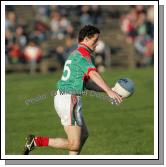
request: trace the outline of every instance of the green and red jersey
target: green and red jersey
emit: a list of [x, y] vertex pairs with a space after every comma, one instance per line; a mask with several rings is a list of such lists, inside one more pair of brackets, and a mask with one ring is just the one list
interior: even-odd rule
[[68, 57], [68, 58], [65, 63], [61, 79], [58, 82], [57, 88], [58, 88], [60, 92], [62, 92], [72, 94], [81, 94], [84, 89], [84, 82], [88, 77], [89, 79], [89, 73], [91, 70], [95, 70], [96, 72], [96, 69], [92, 61], [91, 57], [93, 53], [87, 46], [83, 45], [79, 45], [77, 49], [72, 52]]

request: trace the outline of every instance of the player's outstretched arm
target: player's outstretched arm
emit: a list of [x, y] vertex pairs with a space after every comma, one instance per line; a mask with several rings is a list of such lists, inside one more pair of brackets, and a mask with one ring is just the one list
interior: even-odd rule
[[90, 71], [89, 76], [92, 80], [106, 92], [108, 96], [114, 99], [116, 99], [120, 104], [122, 102], [122, 98], [108, 86], [99, 73], [95, 71]]
[[105, 92], [102, 88], [97, 85], [93, 80], [89, 78], [88, 80], [84, 82], [84, 87], [88, 90], [92, 90], [98, 92]]

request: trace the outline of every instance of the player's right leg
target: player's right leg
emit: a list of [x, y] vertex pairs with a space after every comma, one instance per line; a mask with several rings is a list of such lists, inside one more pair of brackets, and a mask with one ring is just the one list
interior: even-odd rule
[[[87, 138], [87, 129], [85, 125], [83, 127], [83, 118], [81, 112], [82, 105], [80, 100], [78, 100], [78, 102], [76, 97], [71, 95], [57, 95], [55, 98], [54, 102], [56, 110], [60, 118], [61, 118], [61, 122], [67, 135], [67, 139], [63, 138], [51, 138], [39, 136], [35, 137], [28, 137], [24, 148], [24, 153], [22, 153], [28, 155], [30, 151], [36, 146], [40, 147], [44, 146], [48, 146], [56, 148], [68, 149], [69, 150], [69, 154], [79, 154], [80, 151], [84, 143]], [[78, 108], [73, 108], [76, 107]], [[76, 115], [74, 114], [77, 113]]]

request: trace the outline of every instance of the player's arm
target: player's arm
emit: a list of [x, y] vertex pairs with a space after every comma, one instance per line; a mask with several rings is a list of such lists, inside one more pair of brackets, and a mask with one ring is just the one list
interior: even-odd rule
[[84, 87], [89, 90], [92, 90], [98, 92], [105, 92], [102, 88], [97, 85], [93, 80], [89, 78], [90, 79], [87, 79], [84, 83]]
[[122, 98], [115, 92], [109, 87], [100, 75], [99, 73], [93, 70], [94, 71], [90, 71], [89, 73], [89, 77], [100, 87], [106, 92], [108, 96], [115, 99], [120, 103], [122, 102]]

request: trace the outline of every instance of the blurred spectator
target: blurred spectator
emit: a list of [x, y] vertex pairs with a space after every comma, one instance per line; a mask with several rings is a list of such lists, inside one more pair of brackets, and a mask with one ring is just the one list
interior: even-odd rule
[[144, 66], [152, 64], [153, 54], [153, 40], [149, 34], [148, 35], [147, 19], [146, 14], [143, 12], [139, 14], [138, 22], [138, 26], [137, 29], [138, 35], [135, 40], [134, 45], [135, 43], [135, 47], [143, 56], [143, 58], [141, 62], [141, 65]]
[[47, 25], [40, 21], [37, 21], [34, 26], [34, 30], [31, 34], [31, 39], [33, 39], [37, 42], [40, 43], [46, 40], [47, 38], [47, 33], [46, 32], [48, 28], [47, 29]]
[[36, 15], [36, 17], [35, 15], [36, 20], [41, 21], [45, 23], [47, 23], [49, 20], [50, 13], [50, 9], [48, 5], [34, 5], [33, 7], [35, 11]]
[[96, 5], [92, 5], [91, 8], [90, 13], [93, 25], [94, 24], [95, 25], [99, 25], [103, 23], [103, 19], [101, 10], [100, 6]]
[[135, 8], [138, 14], [146, 12], [145, 11], [145, 6], [143, 5], [134, 5], [133, 8]]
[[105, 67], [108, 67], [109, 69], [110, 63], [110, 50], [108, 46], [103, 42], [105, 41], [99, 40], [95, 50], [95, 55], [94, 60], [95, 58], [95, 64], [97, 67], [99, 72], [103, 72], [105, 71]]
[[122, 30], [126, 35], [127, 36], [126, 41], [132, 44], [134, 44], [135, 48], [142, 56], [141, 55], [142, 58], [139, 65], [141, 66], [145, 66], [150, 65], [153, 63], [153, 55], [154, 51], [153, 47], [154, 27], [154, 7], [152, 6], [134, 5], [136, 6], [130, 6], [132, 7], [130, 11], [130, 12], [125, 15], [122, 16], [121, 23], [121, 28]]
[[14, 12], [13, 11], [10, 11], [6, 12], [6, 13], [5, 17], [6, 15], [5, 22], [5, 28], [6, 30], [9, 29], [12, 31], [16, 30], [15, 29], [16, 23], [16, 16]]
[[137, 12], [135, 8], [132, 8], [130, 12], [131, 13], [129, 13], [126, 15], [122, 16], [121, 21], [121, 27], [122, 31], [126, 34], [127, 38], [127, 41], [130, 43], [132, 43], [134, 40], [137, 34], [136, 28], [136, 24], [137, 18], [138, 17]]
[[51, 20], [50, 24], [52, 32], [52, 36], [53, 34], [52, 38], [54, 39], [56, 38], [60, 40], [64, 39], [65, 35], [66, 32], [69, 31], [69, 33], [73, 33], [72, 30], [73, 32], [71, 24], [66, 15], [62, 15], [59, 13], [55, 11], [53, 12], [52, 12], [51, 16]]
[[135, 47], [137, 50], [138, 51], [143, 55], [142, 61], [140, 63], [141, 66], [151, 65], [153, 62], [153, 51], [154, 53], [153, 46], [153, 40], [146, 34], [144, 35], [140, 35], [136, 38], [135, 43]]
[[140, 13], [137, 20], [137, 35], [147, 34], [145, 33], [147, 33], [146, 20], [146, 14], [144, 13]]
[[90, 6], [83, 5], [82, 7], [81, 5], [81, 12], [80, 21], [81, 25], [92, 24], [93, 24], [90, 14]]
[[8, 28], [5, 32], [5, 45], [8, 49], [13, 43], [14, 45], [14, 35]]
[[23, 26], [17, 26], [15, 34], [16, 43], [22, 48], [24, 48], [27, 43], [28, 40], [25, 32], [24, 31], [24, 30]]
[[153, 24], [154, 24], [154, 6], [150, 6], [147, 10], [147, 20]]
[[36, 66], [37, 62], [39, 62], [41, 60], [42, 56], [42, 51], [40, 47], [33, 41], [31, 40], [25, 48], [24, 51], [24, 55], [25, 59], [30, 65], [30, 71], [31, 73], [35, 73], [36, 71]]
[[60, 20], [60, 30], [63, 35], [65, 34], [65, 31], [66, 33], [68, 28], [69, 32], [73, 30], [70, 29], [73, 27], [70, 26], [70, 22], [65, 15], [63, 15]]
[[147, 10], [147, 31], [148, 35], [152, 38], [154, 37], [154, 6], [150, 6]]
[[67, 58], [67, 57], [69, 54], [70, 53], [77, 48], [77, 44], [75, 40], [73, 40], [75, 39], [71, 37], [67, 37], [65, 41], [65, 45], [63, 57], [65, 62]]
[[72, 27], [74, 27], [74, 29], [78, 27], [79, 25], [80, 27], [80, 22], [81, 10], [81, 6], [79, 5], [75, 5], [77, 6], [73, 5], [69, 7], [71, 8], [69, 9], [68, 10], [68, 14], [67, 15], [72, 24]]
[[53, 39], [58, 38], [59, 39], [63, 39], [64, 35], [61, 31], [60, 26], [61, 15], [59, 13], [55, 12], [54, 11], [51, 15], [50, 27], [52, 32], [52, 37]]
[[14, 64], [19, 63], [21, 55], [21, 51], [19, 45], [16, 43], [12, 45], [11, 46], [9, 50], [9, 59], [12, 64]]
[[69, 25], [68, 25], [66, 29], [66, 34], [65, 32], [66, 35], [72, 37], [70, 38], [74, 38], [75, 37], [75, 33], [74, 28], [71, 24]]
[[63, 66], [67, 58], [68, 55], [69, 57], [69, 53], [70, 53], [77, 48], [77, 45], [73, 37], [72, 39], [69, 35], [65, 40], [65, 46], [60, 46], [62, 45], [56, 46], [52, 49], [50, 50], [49, 57], [53, 57], [57, 62], [59, 62], [60, 65]]
[[5, 54], [6, 58], [5, 56], [6, 62], [7, 63], [12, 63], [10, 61], [10, 57], [9, 53], [11, 48], [14, 43], [14, 35], [8, 28], [5, 32]]

